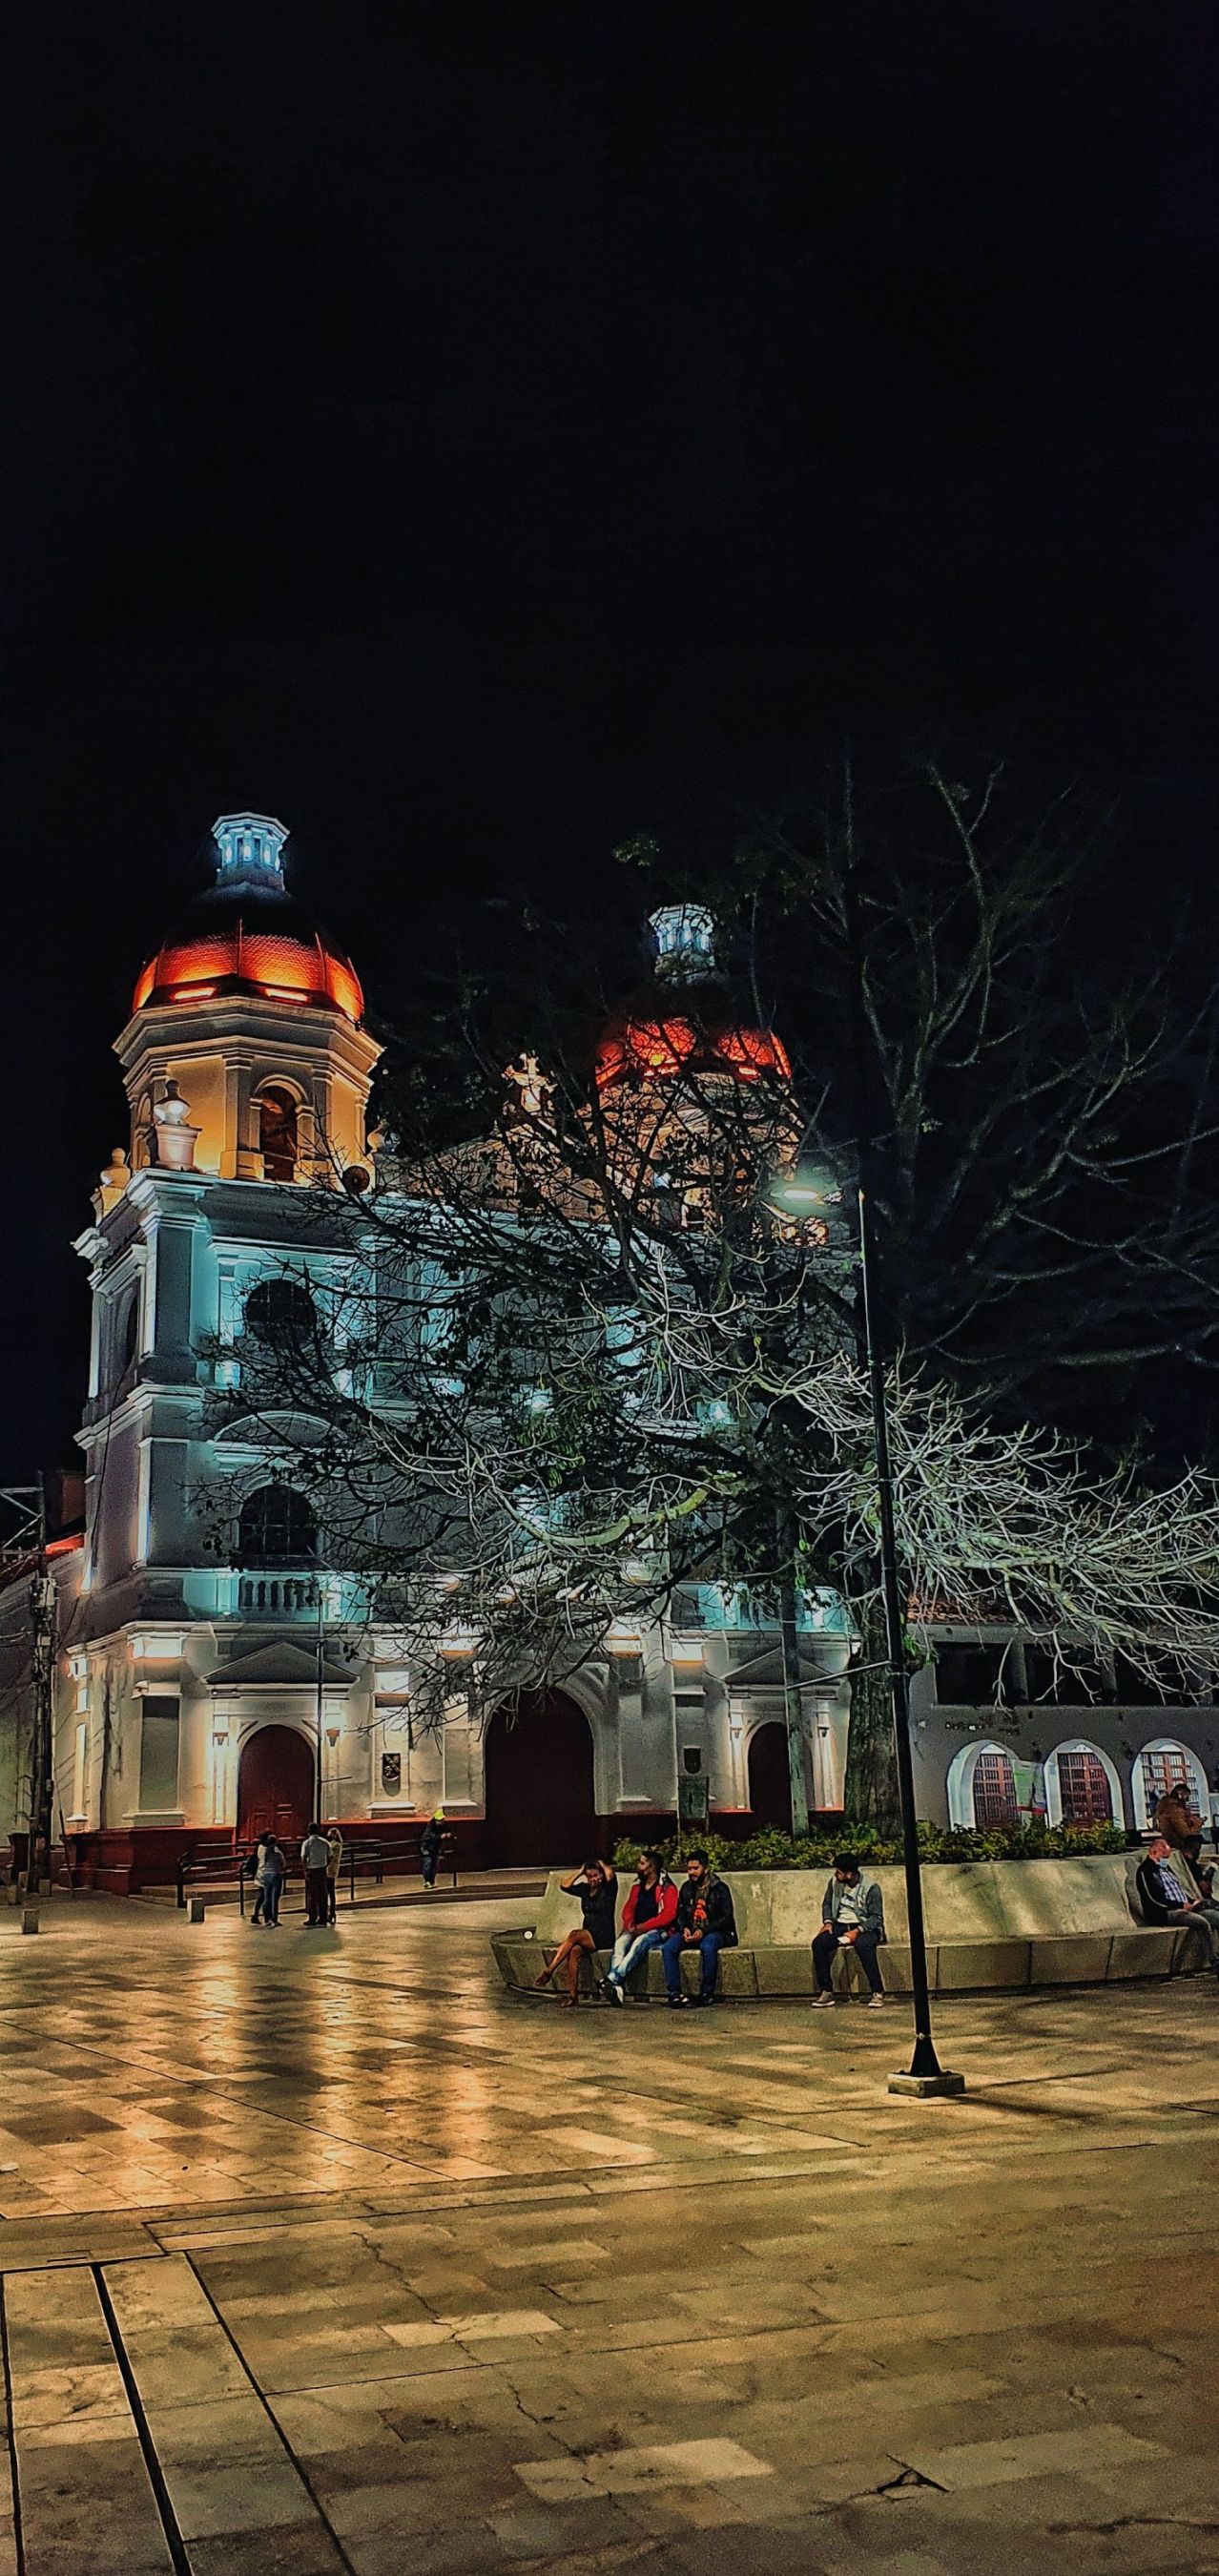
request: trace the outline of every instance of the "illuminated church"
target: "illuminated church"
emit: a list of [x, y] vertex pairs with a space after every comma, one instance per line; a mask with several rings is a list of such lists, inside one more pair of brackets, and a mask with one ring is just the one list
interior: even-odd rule
[[[409, 1847], [423, 1818], [441, 1802], [470, 1865], [570, 1859], [625, 1832], [673, 1829], [677, 1777], [704, 1783], [709, 1820], [778, 1821], [785, 1815], [787, 1752], [777, 1641], [721, 1602], [690, 1631], [657, 1626], [518, 1712], [477, 1724], [456, 1698], [440, 1737], [411, 1726], [412, 1677], [393, 1632], [378, 1628], [359, 1583], [321, 1568], [312, 1506], [269, 1462], [266, 1418], [241, 1412], [241, 1388], [284, 1300], [329, 1285], [351, 1259], [371, 1160], [366, 1107], [380, 1047], [365, 1025], [361, 983], [343, 951], [311, 921], [284, 881], [284, 826], [264, 815], [233, 814], [214, 825], [215, 877], [138, 975], [131, 1016], [116, 1042], [130, 1113], [130, 1137], [102, 1172], [93, 1223], [77, 1240], [93, 1292], [89, 1391], [80, 1435], [87, 1477], [84, 1537], [52, 1558], [60, 1600], [55, 1707], [55, 1797], [79, 1878], [120, 1892], [169, 1881], [179, 1855], [250, 1838], [269, 1823], [291, 1838], [319, 1811], [351, 1836]], [[845, 1640], [826, 1640], [808, 1674], [808, 1785], [814, 1807], [839, 1804], [846, 1719]], [[646, 1043], [628, 1023], [608, 1044]], [[748, 1049], [762, 1040], [748, 1031], [723, 1042]]]
[[[93, 1292], [89, 1391], [80, 1434], [87, 1492], [83, 1534], [51, 1551], [59, 1607], [54, 1693], [55, 1814], [80, 1881], [123, 1893], [170, 1882], [179, 1857], [248, 1842], [269, 1824], [290, 1840], [318, 1813], [353, 1838], [409, 1853], [424, 1817], [442, 1802], [467, 1866], [571, 1861], [624, 1835], [671, 1832], [677, 1805], [729, 1834], [791, 1819], [779, 1641], [740, 1597], [691, 1586], [671, 1612], [518, 1711], [492, 1710], [484, 1726], [456, 1683], [440, 1735], [411, 1721], [419, 1681], [359, 1580], [325, 1569], [311, 1502], [286, 1479], [268, 1444], [275, 1425], [257, 1407], [258, 1359], [294, 1299], [309, 1308], [361, 1253], [361, 1199], [373, 1168], [367, 1102], [380, 1047], [367, 1028], [358, 974], [285, 885], [283, 825], [247, 812], [215, 823], [214, 879], [143, 968], [117, 1049], [130, 1110], [129, 1138], [102, 1172], [93, 1222], [78, 1240]], [[991, 1665], [1020, 1680], [1026, 1661], [1007, 1636], [944, 1632], [914, 1686], [916, 1775], [922, 1812], [964, 1823], [1093, 1816], [1142, 1824], [1168, 1778], [1185, 1777], [1200, 1796], [1217, 1758], [1215, 1711], [1038, 1706], [1031, 1679], [994, 1707]], [[597, 1069], [603, 1091], [679, 1064], [710, 1035], [714, 1074], [743, 1083], [788, 1072], [777, 1037], [682, 1005], [680, 986], [704, 978], [713, 925], [697, 907], [671, 907], [652, 918], [656, 1014], [628, 1013], [605, 1032]], [[849, 1637], [811, 1614], [800, 1645], [807, 1799], [823, 1816], [840, 1808], [849, 1710]], [[0, 1790], [17, 1831], [28, 1822], [31, 1713], [20, 1618], [27, 1587], [13, 1581], [5, 1597], [10, 1659], [0, 1742]]]

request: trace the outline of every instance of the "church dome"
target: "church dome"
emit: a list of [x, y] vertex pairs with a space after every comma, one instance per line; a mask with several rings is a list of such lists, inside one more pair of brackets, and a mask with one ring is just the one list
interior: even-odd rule
[[216, 884], [198, 896], [140, 973], [133, 998], [134, 1010], [244, 995], [261, 1000], [335, 1010], [357, 1025], [364, 1010], [359, 980], [344, 952], [307, 917], [285, 888], [280, 860], [286, 829], [273, 818], [242, 814], [220, 817], [212, 829], [220, 859]]
[[790, 1061], [780, 1038], [772, 1031], [730, 1023], [719, 1028], [683, 1016], [653, 1021], [633, 1017], [610, 1024], [598, 1049], [596, 1064], [597, 1083], [602, 1090], [620, 1081], [725, 1073], [744, 1083], [791, 1079]]
[[600, 1091], [624, 1082], [722, 1074], [746, 1084], [791, 1080], [791, 1064], [778, 1034], [741, 1020], [715, 964], [713, 918], [704, 908], [688, 904], [663, 907], [650, 918], [653, 981], [633, 1008], [609, 1022], [596, 1053], [596, 1078]]

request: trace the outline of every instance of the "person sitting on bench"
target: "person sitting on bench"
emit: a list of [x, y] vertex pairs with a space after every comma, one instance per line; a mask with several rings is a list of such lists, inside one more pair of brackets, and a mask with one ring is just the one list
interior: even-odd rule
[[1195, 1929], [1207, 1947], [1210, 1965], [1219, 1973], [1219, 1905], [1204, 1898], [1183, 1851], [1173, 1850], [1162, 1836], [1155, 1836], [1136, 1872], [1136, 1886], [1144, 1920], [1151, 1924]]
[[616, 1875], [611, 1866], [599, 1859], [590, 1859], [570, 1878], [560, 1882], [563, 1893], [576, 1896], [580, 1902], [583, 1920], [580, 1927], [568, 1933], [550, 1964], [534, 1980], [535, 1989], [542, 1989], [562, 1971], [565, 1987], [562, 1999], [565, 2008], [574, 2009], [577, 2003], [581, 1958], [612, 1949], [615, 1936]]
[[812, 1942], [812, 1959], [818, 1989], [813, 2005], [832, 2006], [835, 2001], [831, 1980], [834, 1957], [841, 1946], [855, 1949], [870, 1989], [869, 2007], [882, 2007], [885, 1997], [876, 1954], [885, 1937], [883, 1894], [878, 1882], [864, 1877], [856, 1856], [841, 1853], [835, 1860], [833, 1874], [825, 1890], [822, 1912], [822, 1929]]
[[644, 1850], [637, 1861], [635, 1882], [628, 1892], [623, 1908], [621, 1932], [614, 1944], [611, 1965], [602, 1988], [608, 1998], [619, 2005], [625, 2004], [625, 1980], [634, 1963], [659, 1944], [673, 1928], [677, 1915], [678, 1893], [657, 1852]]
[[712, 1872], [705, 1852], [696, 1849], [687, 1856], [687, 1878], [679, 1893], [674, 1928], [661, 1942], [668, 2005], [672, 2008], [687, 2006], [695, 2000], [684, 1993], [681, 1978], [682, 1952], [697, 1947], [702, 1961], [698, 2005], [709, 2006], [715, 2003], [719, 1971], [719, 1956], [722, 1946], [736, 1946], [737, 1938], [733, 1900], [727, 1884]]

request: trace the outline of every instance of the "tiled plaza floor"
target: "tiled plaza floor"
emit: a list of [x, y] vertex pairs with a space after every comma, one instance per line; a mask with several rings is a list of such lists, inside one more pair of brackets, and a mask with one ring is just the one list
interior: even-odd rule
[[0, 1915], [0, 2235], [4, 2372], [16, 2509], [0, 2526], [0, 2575], [248, 2576], [482, 2576], [482, 2570], [670, 2570], [701, 2576], [986, 2576], [991, 2569], [1219, 2576], [1219, 2369], [1215, 2339], [1219, 1992], [1212, 1981], [957, 2000], [940, 2007], [942, 2053], [970, 2082], [963, 2102], [912, 2105], [883, 2090], [908, 2047], [906, 2013], [753, 2004], [704, 2014], [557, 2008], [508, 1999], [494, 1982], [486, 1933], [532, 1906], [432, 1905], [356, 1916], [333, 1934], [257, 1933], [226, 1912], [195, 1928], [160, 1911], [90, 1899], [48, 1907], [36, 1941]]

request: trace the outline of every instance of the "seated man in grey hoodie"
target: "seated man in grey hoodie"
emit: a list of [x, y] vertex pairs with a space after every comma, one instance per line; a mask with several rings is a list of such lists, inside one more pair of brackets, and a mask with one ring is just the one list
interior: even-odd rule
[[822, 1929], [812, 1942], [812, 1959], [818, 1989], [813, 2006], [832, 2007], [835, 2001], [831, 1981], [832, 1962], [839, 1947], [848, 1946], [856, 1950], [870, 1990], [868, 2001], [870, 2009], [883, 2006], [885, 1997], [876, 1954], [885, 1937], [882, 1890], [876, 1881], [865, 1877], [857, 1859], [851, 1854], [839, 1854], [835, 1860], [833, 1874], [826, 1887], [822, 1911]]

